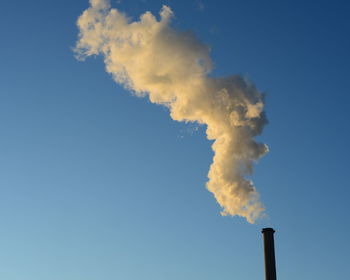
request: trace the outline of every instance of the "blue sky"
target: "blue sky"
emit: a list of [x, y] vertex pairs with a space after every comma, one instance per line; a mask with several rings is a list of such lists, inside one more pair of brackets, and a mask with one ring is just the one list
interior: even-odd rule
[[101, 57], [90, 58], [83, 62], [76, 61], [72, 50], [77, 39], [76, 19], [88, 6], [88, 0], [37, 1], [7, 1], [0, 12], [1, 45], [0, 122], [0, 168], [0, 278], [9, 280], [146, 279], [263, 279], [263, 254], [261, 228], [269, 225], [276, 229], [277, 274], [280, 279], [345, 279], [349, 273], [350, 244], [348, 172], [349, 106], [349, 21], [348, 16], [350, 5], [345, 1], [264, 1], [132, 1], [112, 2], [114, 6], [135, 19], [147, 10], [157, 14], [163, 4], [170, 5], [175, 15], [171, 26], [180, 30], [192, 30], [201, 41], [210, 46], [214, 66], [213, 77], [239, 73], [250, 78], [260, 90], [266, 93], [266, 112], [270, 123], [258, 139], [270, 145], [270, 152], [259, 161], [252, 176], [270, 219], [251, 225], [242, 218], [220, 216], [220, 206], [205, 188], [212, 152], [204, 128], [172, 121], [165, 108], [133, 96], [115, 83], [105, 71]]

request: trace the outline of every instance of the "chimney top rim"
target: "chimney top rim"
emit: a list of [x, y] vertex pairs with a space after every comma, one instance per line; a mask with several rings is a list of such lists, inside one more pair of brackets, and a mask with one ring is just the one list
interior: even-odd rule
[[262, 231], [262, 233], [270, 232], [274, 233], [276, 231], [272, 228], [263, 228]]

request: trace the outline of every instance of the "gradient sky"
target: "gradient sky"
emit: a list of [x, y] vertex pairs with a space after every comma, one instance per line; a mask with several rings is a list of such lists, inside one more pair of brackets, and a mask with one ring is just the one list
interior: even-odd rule
[[279, 279], [347, 279], [350, 273], [349, 172], [349, 120], [350, 6], [347, 1], [238, 1], [132, 0], [112, 1], [113, 5], [134, 19], [147, 10], [157, 14], [163, 4], [169, 5], [176, 14], [171, 26], [179, 30], [192, 30], [201, 41], [211, 46], [215, 67], [212, 76], [241, 74], [250, 78], [260, 91], [267, 92], [266, 107], [269, 124], [258, 139], [270, 145], [270, 153], [260, 160], [252, 177], [270, 218], [252, 225], [240, 217], [220, 217], [220, 206], [205, 188], [212, 152], [204, 128], [172, 121], [166, 109], [134, 96], [115, 83], [105, 71], [101, 57], [90, 58], [83, 62], [76, 61], [72, 50], [77, 38], [76, 19], [89, 5], [87, 0], [35, 1], [4, 1], [0, 11], [1, 49], [0, 118], [0, 278], [8, 280], [86, 280], [119, 279], [127, 280], [264, 279], [261, 227], [270, 226], [276, 228], [277, 275]]

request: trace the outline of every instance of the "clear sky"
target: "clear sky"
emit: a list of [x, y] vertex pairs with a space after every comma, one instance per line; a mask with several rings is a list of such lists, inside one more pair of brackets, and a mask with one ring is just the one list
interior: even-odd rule
[[114, 82], [105, 71], [102, 57], [88, 58], [84, 63], [75, 59], [73, 51], [78, 36], [77, 19], [89, 5], [87, 0], [36, 1], [4, 1], [0, 11], [1, 50], [0, 117], [0, 278], [8, 280], [96, 280], [105, 279], [142, 280], [233, 279], [241, 280], [264, 279], [261, 227], [276, 228], [277, 275], [279, 279], [347, 279], [350, 273], [349, 174], [349, 120], [350, 4], [346, 1], [238, 1], [132, 0], [112, 1], [112, 5], [135, 20], [147, 10], [157, 15], [163, 4], [170, 6], [175, 15], [170, 25], [177, 30], [191, 30], [199, 40], [211, 47], [211, 56], [214, 62], [213, 76], [240, 74], [251, 79], [259, 90], [266, 93], [266, 112], [269, 122], [258, 140], [268, 144], [271, 151], [257, 162], [252, 177], [270, 219], [252, 224], [239, 217], [221, 217], [220, 207], [205, 186], [213, 154], [205, 134], [205, 127], [171, 121], [168, 109], [132, 95]]

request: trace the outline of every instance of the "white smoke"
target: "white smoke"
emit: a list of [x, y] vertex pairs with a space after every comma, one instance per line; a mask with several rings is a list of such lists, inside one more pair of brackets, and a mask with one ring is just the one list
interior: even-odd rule
[[252, 223], [263, 214], [264, 210], [252, 181], [246, 179], [252, 172], [252, 164], [269, 150], [267, 146], [254, 140], [255, 136], [261, 133], [266, 120], [263, 110], [264, 103], [262, 94], [247, 80], [238, 75], [222, 78], [212, 78], [207, 76], [212, 66], [208, 47], [199, 41], [190, 33], [176, 31], [168, 25], [173, 13], [167, 5], [162, 7], [159, 20], [149, 12], [144, 13], [138, 21], [132, 21], [119, 11], [111, 8], [108, 0], [90, 0], [91, 7], [84, 11], [77, 23], [80, 30], [79, 38], [75, 50], [79, 58], [83, 59], [88, 56], [103, 54], [107, 72], [111, 74], [116, 82], [120, 83], [139, 96], [148, 96], [151, 102], [164, 105], [169, 108], [171, 118], [177, 121], [194, 122], [206, 125], [207, 138], [214, 141], [212, 146], [214, 157], [208, 175], [209, 180], [207, 186], [223, 209], [222, 215], [240, 215]]

